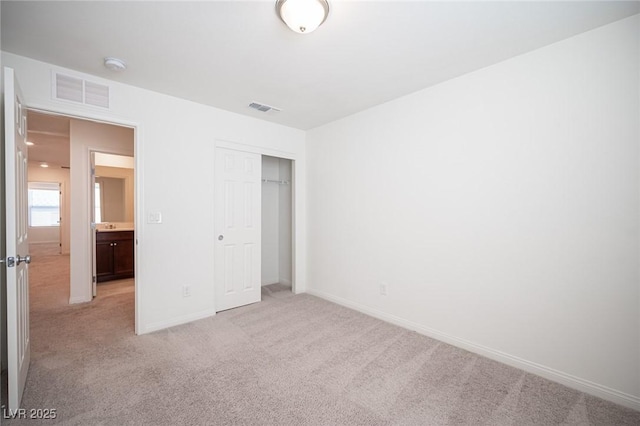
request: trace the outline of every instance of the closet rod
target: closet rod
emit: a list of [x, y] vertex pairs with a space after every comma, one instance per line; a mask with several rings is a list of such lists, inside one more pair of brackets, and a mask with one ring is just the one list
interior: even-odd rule
[[289, 184], [289, 181], [283, 180], [282, 180], [263, 179], [262, 178], [262, 182], [265, 183], [276, 183], [280, 184], [285, 185]]

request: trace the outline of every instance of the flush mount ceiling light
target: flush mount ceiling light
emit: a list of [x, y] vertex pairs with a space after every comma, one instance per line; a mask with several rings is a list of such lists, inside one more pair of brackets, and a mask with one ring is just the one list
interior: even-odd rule
[[126, 63], [122, 60], [117, 58], [111, 57], [107, 57], [105, 58], [104, 59], [104, 66], [109, 69], [113, 71], [122, 71], [126, 69]]
[[35, 145], [34, 143], [30, 141], [26, 141], [26, 145], [30, 146], [34, 146]]
[[327, 18], [329, 11], [329, 5], [327, 0], [276, 0], [276, 11], [281, 20], [292, 30], [298, 33], [305, 34], [312, 32], [320, 26]]
[[48, 168], [50, 166], [46, 163], [42, 163], [41, 162], [40, 167], [44, 168]]

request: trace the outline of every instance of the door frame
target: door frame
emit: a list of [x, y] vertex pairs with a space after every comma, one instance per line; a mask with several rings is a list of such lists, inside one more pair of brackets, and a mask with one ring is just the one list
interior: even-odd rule
[[[95, 194], [95, 153], [114, 155], [124, 157], [131, 157], [128, 153], [124, 153], [120, 151], [116, 150], [101, 148], [96, 148], [89, 146], [88, 149], [88, 162], [90, 175], [88, 176], [89, 182], [89, 224], [91, 228], [91, 250], [92, 254], [91, 259], [91, 266], [92, 276], [96, 278], [96, 280], [92, 282], [92, 295], [94, 299], [97, 295], [97, 284], [96, 261], [96, 227], [94, 226], [95, 216], [94, 202]], [[134, 212], [134, 220], [135, 222], [135, 217], [137, 202], [135, 198], [137, 187], [135, 183], [135, 152], [134, 154]], [[133, 244], [135, 249], [137, 244]], [[134, 261], [134, 270], [136, 265]], [[135, 276], [134, 278], [134, 285], [135, 283]]]
[[[297, 196], [296, 173], [298, 157], [297, 153], [254, 145], [221, 139], [214, 139], [214, 153], [216, 148], [224, 148], [243, 152], [247, 152], [279, 158], [291, 160], [291, 253], [292, 257], [291, 262], [291, 277], [292, 293], [297, 294], [303, 291], [297, 287], [297, 283], [304, 280], [298, 277], [298, 259], [303, 259], [302, 247], [296, 243], [297, 236], [301, 234], [298, 229], [298, 224], [303, 222], [297, 219], [296, 213], [302, 212], [303, 208], [297, 208], [297, 204], [300, 200]], [[213, 284], [217, 286], [218, 282]]]
[[[139, 267], [142, 251], [139, 247], [138, 241], [142, 239], [144, 231], [143, 226], [143, 215], [142, 202], [144, 190], [143, 181], [143, 162], [142, 155], [143, 127], [140, 122], [125, 120], [108, 112], [92, 111], [79, 111], [62, 104], [53, 106], [36, 102], [27, 102], [26, 108], [33, 111], [48, 114], [63, 116], [75, 119], [83, 120], [129, 128], [133, 129], [134, 142], [134, 225], [136, 241], [134, 247], [134, 266], [135, 270], [134, 289], [135, 298], [134, 307], [134, 331], [136, 335], [140, 335], [140, 308], [143, 295], [141, 291], [144, 276], [143, 271]], [[87, 284], [88, 294], [93, 294], [93, 288], [92, 277], [88, 277]], [[85, 229], [90, 229], [91, 220], [89, 213], [84, 220]], [[88, 256], [87, 270], [92, 271], [92, 256]], [[89, 152], [94, 151], [107, 152], [103, 149], [88, 147]], [[70, 256], [74, 254], [70, 243]]]
[[[62, 254], [63, 231], [63, 218], [66, 213], [66, 209], [64, 205], [65, 201], [66, 201], [65, 196], [66, 188], [63, 189], [63, 182], [58, 182], [59, 188], [59, 218], [60, 216], [58, 230], [59, 245], [58, 249], [60, 254]], [[69, 223], [64, 223], [65, 228], [71, 224]]]
[[89, 205], [90, 203], [89, 211], [91, 234], [91, 262], [92, 284], [92, 296], [94, 299], [97, 295], [97, 279], [96, 256], [96, 229], [95, 206], [95, 151], [89, 150], [89, 170], [90, 174], [89, 179]]

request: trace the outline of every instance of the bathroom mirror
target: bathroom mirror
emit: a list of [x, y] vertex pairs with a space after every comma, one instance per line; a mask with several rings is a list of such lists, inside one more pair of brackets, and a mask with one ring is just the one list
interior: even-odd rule
[[95, 198], [94, 203], [96, 215], [96, 222], [126, 222], [125, 195], [125, 178], [101, 177], [96, 176], [95, 181]]
[[134, 180], [133, 157], [122, 156], [97, 152], [92, 152], [92, 165], [94, 172], [92, 178], [94, 223], [108, 223], [118, 227], [130, 227], [134, 221]]

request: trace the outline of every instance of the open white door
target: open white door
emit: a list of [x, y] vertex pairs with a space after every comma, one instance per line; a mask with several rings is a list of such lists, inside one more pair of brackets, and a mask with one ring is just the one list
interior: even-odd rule
[[6, 250], [7, 258], [3, 260], [7, 268], [7, 294], [8, 404], [11, 411], [19, 408], [26, 380], [30, 359], [29, 292], [29, 269], [30, 257], [27, 253], [29, 248], [27, 237], [27, 187], [27, 155], [26, 134], [27, 128], [26, 109], [23, 103], [23, 99], [12, 68], [4, 68], [5, 147], [6, 220]]
[[215, 216], [214, 220], [216, 233], [214, 266], [215, 270], [216, 312], [261, 301], [261, 155], [222, 148], [216, 148], [215, 157]]

